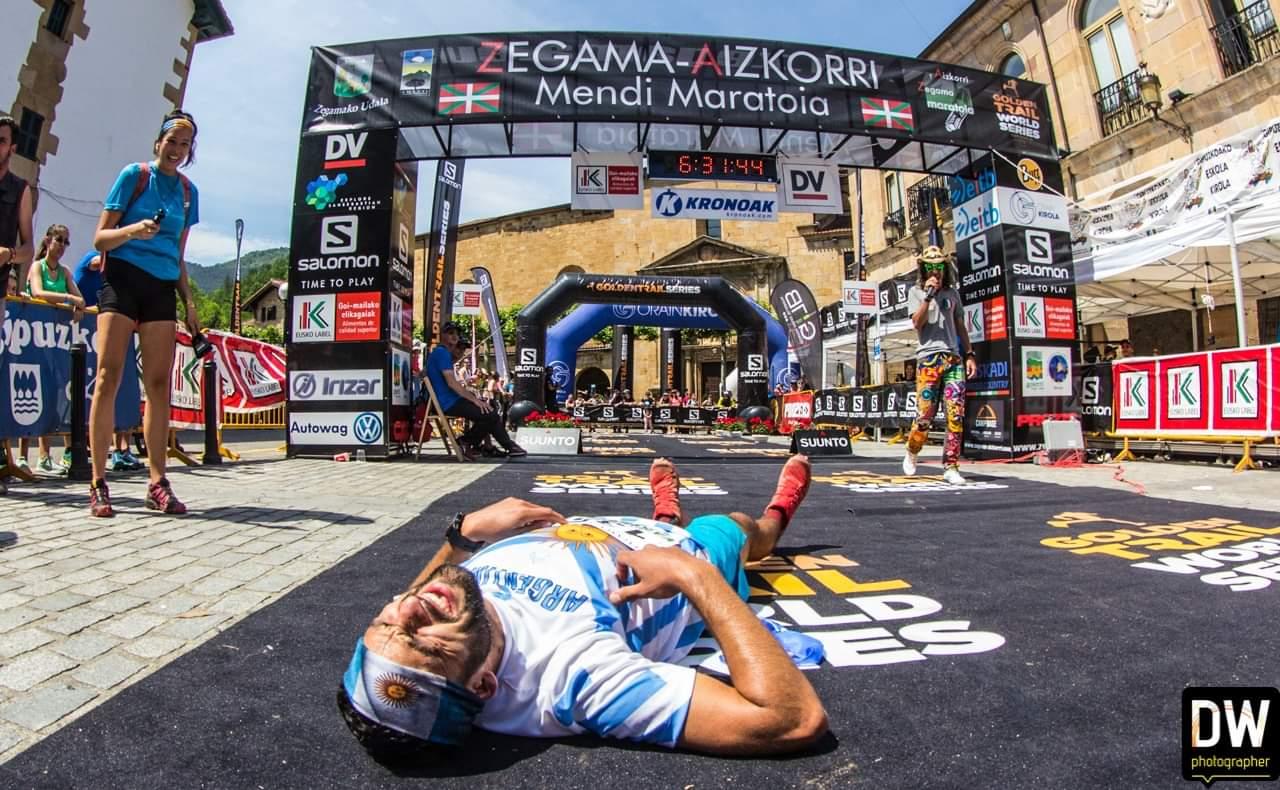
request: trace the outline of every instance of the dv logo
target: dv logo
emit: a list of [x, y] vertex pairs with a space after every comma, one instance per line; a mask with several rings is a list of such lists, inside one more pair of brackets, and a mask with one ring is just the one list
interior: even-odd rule
[[1280, 780], [1280, 725], [1270, 714], [1280, 715], [1280, 689], [1265, 687], [1187, 687], [1182, 694], [1182, 775], [1185, 780], [1202, 780], [1206, 786], [1217, 780]]
[[374, 444], [382, 437], [383, 430], [381, 416], [371, 412], [365, 412], [356, 417], [353, 426], [353, 431], [357, 440], [364, 444]]
[[360, 158], [362, 150], [368, 138], [368, 132], [329, 135], [325, 138], [324, 169], [336, 169], [350, 167], [362, 167], [366, 164], [365, 160]]

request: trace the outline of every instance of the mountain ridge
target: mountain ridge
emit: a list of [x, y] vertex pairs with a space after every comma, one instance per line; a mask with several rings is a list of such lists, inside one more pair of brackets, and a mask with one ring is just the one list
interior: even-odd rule
[[[232, 259], [221, 263], [206, 265], [193, 264], [188, 266], [189, 277], [203, 292], [210, 293], [221, 287], [226, 282], [234, 278], [236, 260]], [[241, 254], [241, 272], [242, 282], [248, 271], [267, 264], [281, 257], [288, 257], [289, 247], [277, 247]]]

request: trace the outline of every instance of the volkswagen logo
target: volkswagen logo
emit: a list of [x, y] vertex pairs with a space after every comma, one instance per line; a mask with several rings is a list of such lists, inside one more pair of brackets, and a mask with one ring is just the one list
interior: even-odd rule
[[316, 384], [314, 376], [310, 373], [298, 373], [294, 375], [293, 384], [293, 393], [296, 399], [303, 400], [309, 399], [315, 394], [316, 388]]
[[655, 202], [656, 209], [665, 217], [672, 217], [681, 213], [683, 201], [674, 191], [668, 189], [658, 195]]
[[364, 444], [374, 444], [382, 437], [383, 430], [381, 416], [371, 412], [365, 412], [356, 417], [353, 426], [354, 434], [358, 441]]

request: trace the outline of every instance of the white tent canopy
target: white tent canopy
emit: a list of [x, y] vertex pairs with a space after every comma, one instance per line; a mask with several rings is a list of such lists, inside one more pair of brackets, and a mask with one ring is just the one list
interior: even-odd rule
[[[1203, 306], [1205, 293], [1217, 304], [1237, 304], [1238, 323], [1243, 324], [1239, 300], [1280, 293], [1280, 149], [1280, 122], [1272, 122], [1232, 137], [1111, 188], [1103, 195], [1089, 195], [1072, 207], [1071, 218], [1077, 299], [1083, 323]], [[1239, 284], [1233, 283], [1233, 246], [1238, 256]]]

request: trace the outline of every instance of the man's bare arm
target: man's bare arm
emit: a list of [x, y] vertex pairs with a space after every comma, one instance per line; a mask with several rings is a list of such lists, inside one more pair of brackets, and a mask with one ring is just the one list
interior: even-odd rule
[[[552, 509], [513, 497], [508, 498], [466, 515], [459, 529], [463, 537], [473, 541], [492, 543], [527, 530], [564, 521], [564, 517]], [[413, 589], [423, 584], [430, 575], [442, 565], [460, 563], [472, 556], [472, 552], [454, 547], [446, 541], [407, 588]]]
[[630, 569], [639, 580], [613, 594], [615, 604], [638, 597], [668, 597], [678, 592], [685, 594], [715, 635], [728, 665], [733, 687], [703, 674], [696, 675], [693, 695], [680, 744], [691, 749], [720, 754], [754, 754], [793, 751], [803, 748], [827, 733], [827, 715], [814, 689], [775, 639], [713, 566], [676, 548], [648, 548], [638, 552], [622, 552], [618, 564]]

